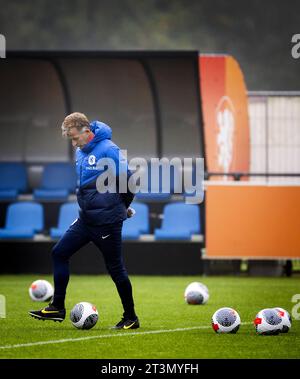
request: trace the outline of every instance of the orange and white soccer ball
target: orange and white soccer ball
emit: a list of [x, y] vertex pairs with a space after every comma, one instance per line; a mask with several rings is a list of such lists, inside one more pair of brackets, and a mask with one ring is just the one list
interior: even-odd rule
[[217, 333], [236, 333], [239, 329], [241, 322], [240, 316], [239, 315], [237, 311], [232, 308], [228, 307], [224, 307], [219, 309], [213, 314], [212, 319], [212, 326], [213, 330]]
[[259, 311], [254, 320], [254, 324], [257, 334], [262, 335], [275, 335], [279, 334], [282, 328], [283, 323], [283, 319], [279, 312], [276, 310], [272, 308], [267, 308], [260, 311]]
[[205, 304], [208, 300], [209, 298], [209, 294], [207, 286], [202, 283], [198, 282], [191, 282], [186, 288], [184, 293], [184, 297], [187, 304], [197, 305], [201, 304]]
[[53, 296], [54, 292], [53, 286], [47, 281], [45, 280], [40, 279], [35, 281], [31, 284], [29, 288], [29, 292], [30, 298], [34, 301], [44, 302], [45, 301], [50, 301]]

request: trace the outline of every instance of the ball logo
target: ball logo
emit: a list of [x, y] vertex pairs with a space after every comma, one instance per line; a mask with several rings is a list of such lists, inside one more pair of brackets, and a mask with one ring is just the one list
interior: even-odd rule
[[96, 162], [96, 157], [94, 155], [90, 155], [88, 159], [89, 166], [90, 165], [94, 165]]
[[222, 171], [226, 173], [230, 171], [230, 167], [232, 163], [233, 159], [233, 155], [234, 149], [233, 150], [234, 142], [235, 126], [234, 107], [229, 97], [225, 96], [222, 97], [216, 110], [216, 119], [218, 127], [217, 144], [218, 150], [217, 154], [218, 158], [218, 164], [222, 169]]

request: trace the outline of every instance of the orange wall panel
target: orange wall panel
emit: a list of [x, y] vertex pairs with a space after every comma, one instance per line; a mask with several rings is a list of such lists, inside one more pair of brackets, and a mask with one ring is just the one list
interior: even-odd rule
[[[209, 56], [201, 55], [199, 58], [199, 70], [204, 128], [205, 158], [208, 171], [215, 172], [225, 173], [237, 171], [249, 172], [250, 162], [250, 135], [248, 121], [248, 107], [247, 92], [242, 72], [238, 64], [232, 56]], [[226, 180], [231, 180], [231, 177], [221, 176]]]
[[300, 186], [251, 186], [245, 185], [241, 186], [229, 185], [208, 185], [206, 193], [206, 258], [300, 258]]
[[218, 148], [216, 142], [218, 133], [218, 129], [216, 126], [216, 111], [219, 101], [225, 93], [225, 57], [219, 57], [215, 59], [211, 57], [204, 57], [206, 56], [200, 58], [199, 64], [202, 99], [202, 106], [204, 126], [205, 146], [206, 156], [205, 156], [207, 167], [209, 167], [211, 172], [218, 169], [216, 165], [218, 157]]

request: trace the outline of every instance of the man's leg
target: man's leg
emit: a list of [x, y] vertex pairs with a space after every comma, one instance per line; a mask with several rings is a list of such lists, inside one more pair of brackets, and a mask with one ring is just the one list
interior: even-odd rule
[[64, 302], [66, 293], [66, 289], [69, 281], [69, 261], [72, 255], [78, 251], [82, 247], [90, 241], [89, 237], [86, 230], [82, 224], [82, 221], [78, 219], [75, 223], [70, 226], [63, 236], [52, 249], [53, 272], [54, 280], [54, 295], [53, 299], [52, 304], [60, 308], [64, 308]]
[[42, 310], [36, 311], [30, 311], [29, 314], [34, 317], [41, 319], [48, 319], [56, 321], [62, 321], [65, 317], [65, 307], [64, 303], [65, 299], [66, 291], [69, 279], [69, 260], [73, 254], [79, 250], [83, 246], [90, 241], [87, 231], [82, 224], [81, 220], [78, 219], [74, 224], [73, 223], [63, 236], [52, 249], [53, 270], [54, 282], [54, 296], [50, 305]]
[[[123, 318], [126, 320], [136, 321], [137, 317], [135, 313], [134, 306], [131, 283], [124, 265], [122, 253], [122, 238], [121, 234], [122, 230], [122, 222], [120, 223], [104, 225], [93, 228], [92, 236], [92, 240], [101, 251], [103, 255], [107, 269], [113, 280], [114, 281], [123, 306], [124, 311]], [[136, 328], [139, 326], [137, 321], [131, 328]]]

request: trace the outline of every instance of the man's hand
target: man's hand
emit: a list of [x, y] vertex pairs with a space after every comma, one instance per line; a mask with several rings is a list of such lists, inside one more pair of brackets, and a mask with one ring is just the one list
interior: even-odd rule
[[127, 218], [129, 218], [133, 217], [136, 212], [133, 208], [129, 207], [127, 210]]

